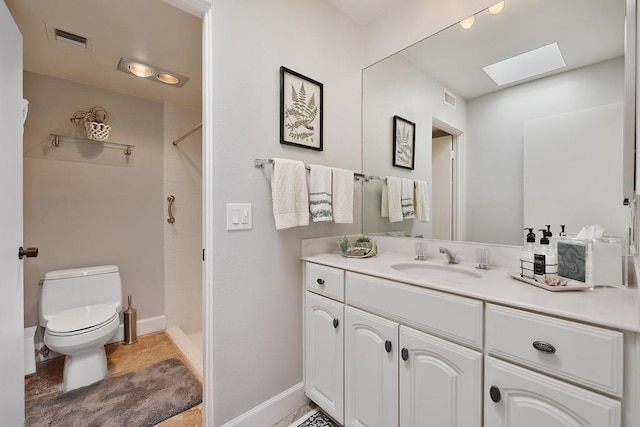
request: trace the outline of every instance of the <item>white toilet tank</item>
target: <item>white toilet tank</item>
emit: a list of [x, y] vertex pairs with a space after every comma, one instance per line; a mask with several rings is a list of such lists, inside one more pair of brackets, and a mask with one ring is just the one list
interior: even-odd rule
[[40, 326], [46, 327], [49, 320], [57, 313], [74, 308], [91, 305], [104, 304], [113, 306], [117, 313], [122, 310], [122, 293], [121, 280], [118, 267], [114, 265], [108, 265], [53, 271], [45, 273], [39, 307]]

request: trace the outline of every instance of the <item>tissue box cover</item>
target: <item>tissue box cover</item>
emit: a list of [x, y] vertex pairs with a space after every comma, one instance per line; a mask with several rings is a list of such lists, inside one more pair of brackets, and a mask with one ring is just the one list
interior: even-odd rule
[[607, 237], [602, 239], [592, 240], [580, 240], [573, 238], [562, 238], [557, 241], [558, 267], [558, 275], [593, 285], [604, 285], [623, 286], [622, 268], [623, 256], [623, 243], [621, 238]]
[[562, 240], [557, 242], [558, 266], [558, 275], [575, 280], [583, 282], [586, 282], [586, 270], [587, 246], [585, 241], [568, 241]]

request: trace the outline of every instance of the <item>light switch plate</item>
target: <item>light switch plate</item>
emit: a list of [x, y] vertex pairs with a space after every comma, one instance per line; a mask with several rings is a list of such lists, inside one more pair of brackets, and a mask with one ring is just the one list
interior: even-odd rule
[[227, 203], [227, 230], [231, 231], [240, 230], [252, 229], [252, 204], [231, 203]]

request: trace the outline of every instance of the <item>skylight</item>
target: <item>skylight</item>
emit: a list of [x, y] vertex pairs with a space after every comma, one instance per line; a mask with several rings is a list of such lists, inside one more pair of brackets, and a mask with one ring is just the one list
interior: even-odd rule
[[565, 63], [557, 43], [553, 43], [484, 67], [482, 68], [485, 72], [499, 87], [508, 84], [565, 67]]

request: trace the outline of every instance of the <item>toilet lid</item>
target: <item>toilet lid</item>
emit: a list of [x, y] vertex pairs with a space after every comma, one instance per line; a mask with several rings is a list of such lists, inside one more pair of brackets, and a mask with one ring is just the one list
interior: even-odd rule
[[77, 331], [94, 327], [108, 322], [114, 318], [117, 314], [113, 306], [102, 304], [97, 305], [87, 306], [72, 309], [61, 312], [56, 315], [47, 323], [46, 327], [49, 331], [61, 333]]

